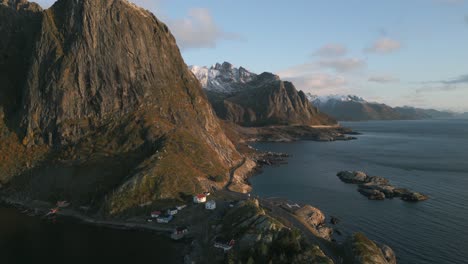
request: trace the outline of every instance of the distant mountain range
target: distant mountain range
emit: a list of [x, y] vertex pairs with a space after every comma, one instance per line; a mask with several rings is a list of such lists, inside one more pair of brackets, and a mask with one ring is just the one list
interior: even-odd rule
[[383, 120], [411, 120], [426, 119], [449, 118], [456, 118], [460, 116], [452, 112], [433, 110], [435, 109], [425, 109], [410, 107], [392, 107], [385, 104], [374, 102], [369, 102], [360, 97], [352, 95], [336, 95], [318, 96], [307, 93], [307, 97], [311, 103], [317, 107], [320, 111], [332, 116], [338, 120], [345, 121]]
[[309, 101], [305, 94], [301, 91], [298, 91], [291, 82], [283, 81], [276, 75], [269, 73], [256, 74], [249, 71], [242, 67], [238, 68], [227, 62], [220, 64], [218, 63], [209, 68], [207, 67], [193, 66], [189, 67], [193, 73], [200, 81], [207, 96], [218, 116], [223, 119], [244, 126], [290, 125], [325, 125], [336, 124], [335, 120], [327, 115], [318, 111]]

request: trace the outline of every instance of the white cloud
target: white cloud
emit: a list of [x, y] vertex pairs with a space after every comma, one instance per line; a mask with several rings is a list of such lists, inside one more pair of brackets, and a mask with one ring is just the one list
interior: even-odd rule
[[332, 69], [338, 72], [348, 72], [353, 71], [364, 68], [366, 66], [366, 62], [364, 60], [355, 58], [343, 58], [341, 59], [334, 59], [322, 60], [318, 62], [318, 65], [322, 67]]
[[298, 89], [302, 90], [316, 94], [332, 94], [341, 93], [345, 90], [348, 83], [344, 77], [340, 75], [333, 74], [321, 72], [319, 67], [314, 64], [302, 64], [284, 70], [276, 73], [278, 75], [285, 80], [291, 81]]
[[326, 57], [335, 57], [342, 56], [346, 55], [348, 51], [346, 47], [344, 45], [338, 44], [330, 43], [325, 45], [319, 49], [314, 53], [315, 56]]
[[200, 48], [214, 48], [219, 41], [224, 40], [239, 40], [242, 38], [237, 34], [223, 31], [215, 22], [208, 9], [202, 8], [193, 8], [189, 10], [188, 17], [181, 19], [168, 21], [168, 25], [172, 32], [175, 36], [181, 49]]
[[342, 93], [346, 88], [347, 82], [345, 78], [341, 76], [337, 76], [326, 73], [312, 73], [312, 74], [304, 76], [289, 78], [284, 78], [284, 79], [292, 82], [298, 89], [315, 94], [323, 95], [324, 94], [333, 94]]
[[373, 45], [365, 49], [366, 52], [384, 54], [386, 54], [394, 52], [400, 49], [401, 48], [401, 44], [400, 42], [386, 37], [382, 37], [374, 42]]
[[399, 79], [395, 77], [387, 75], [372, 75], [374, 76], [370, 76], [368, 80], [370, 82], [380, 83], [383, 84], [388, 83], [392, 83], [399, 82]]

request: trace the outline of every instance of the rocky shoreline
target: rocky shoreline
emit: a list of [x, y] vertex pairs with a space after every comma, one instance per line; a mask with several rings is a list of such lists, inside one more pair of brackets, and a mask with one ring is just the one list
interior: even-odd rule
[[311, 126], [299, 125], [297, 126], [277, 126], [255, 127], [233, 127], [245, 141], [250, 142], [291, 142], [303, 140], [307, 140], [324, 142], [337, 141], [345, 141], [358, 139], [354, 136], [360, 134], [351, 130], [351, 129], [338, 126]]
[[413, 202], [424, 201], [430, 198], [423, 194], [408, 189], [395, 187], [396, 186], [391, 185], [389, 180], [383, 177], [377, 176], [370, 176], [363, 172], [359, 171], [342, 171], [336, 174], [340, 179], [342, 181], [349, 184], [358, 184], [358, 191], [363, 195], [367, 197], [371, 200], [382, 200], [395, 198], [399, 197], [402, 201]]

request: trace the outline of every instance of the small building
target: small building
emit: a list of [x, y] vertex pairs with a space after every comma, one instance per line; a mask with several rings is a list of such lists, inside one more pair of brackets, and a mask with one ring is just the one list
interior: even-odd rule
[[179, 240], [185, 237], [185, 236], [189, 231], [189, 229], [188, 228], [184, 226], [185, 227], [177, 227], [171, 235], [171, 238], [174, 240]]
[[226, 252], [232, 249], [232, 248], [235, 244], [235, 241], [232, 239], [228, 241], [220, 239], [216, 239], [214, 246], [215, 248], [219, 248], [224, 250], [224, 252]]
[[201, 203], [205, 203], [207, 198], [208, 197], [204, 194], [197, 194], [199, 195], [195, 195], [193, 198], [193, 202], [198, 204]]
[[174, 233], [181, 234], [187, 234], [189, 231], [188, 227], [184, 226], [180, 227], [177, 227], [174, 231]]
[[172, 215], [169, 215], [165, 216], [161, 216], [157, 218], [157, 222], [160, 223], [170, 223], [168, 222], [172, 221], [173, 217]]
[[172, 216], [177, 214], [178, 213], [178, 209], [176, 208], [171, 208], [167, 210], [167, 214]]
[[207, 195], [205, 196], [210, 196], [211, 194], [211, 192], [204, 192], [203, 194]]
[[205, 208], [208, 210], [215, 210], [216, 208], [216, 202], [213, 200], [208, 201], [205, 205]]
[[177, 210], [181, 211], [183, 209], [187, 207], [187, 205], [178, 205], [180, 206], [176, 206]]
[[161, 211], [153, 211], [155, 212], [151, 212], [151, 217], [153, 218], [157, 218], [162, 214]]

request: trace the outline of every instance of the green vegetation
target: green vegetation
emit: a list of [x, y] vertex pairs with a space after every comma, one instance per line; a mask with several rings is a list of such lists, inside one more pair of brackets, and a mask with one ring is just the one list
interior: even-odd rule
[[3, 114], [1, 108], [0, 110], [0, 183], [7, 183], [16, 175], [28, 169], [45, 157], [48, 152], [48, 147], [43, 145], [33, 146], [29, 148], [22, 144], [20, 140], [16, 134], [8, 129], [3, 122]]

